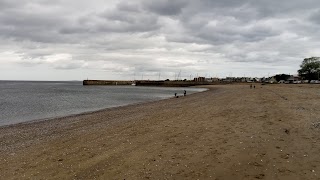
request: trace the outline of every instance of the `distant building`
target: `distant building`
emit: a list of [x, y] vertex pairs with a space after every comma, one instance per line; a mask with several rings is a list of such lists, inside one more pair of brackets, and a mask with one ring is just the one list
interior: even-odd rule
[[259, 81], [266, 83], [264, 82], [268, 82], [268, 78], [264, 77], [259, 79], [261, 80]]
[[277, 83], [277, 81], [275, 77], [270, 77], [268, 80], [269, 83]]
[[212, 78], [213, 83], [214, 82], [217, 82], [221, 80], [218, 78]]
[[198, 77], [193, 79], [195, 80], [193, 81], [198, 82], [205, 82], [206, 78], [204, 77]]
[[297, 76], [291, 75], [288, 79], [287, 81], [290, 83], [295, 83], [302, 80], [301, 79], [299, 76]]
[[236, 81], [236, 77], [226, 77], [226, 79], [224, 79], [228, 82], [235, 82]]
[[251, 78], [247, 77], [241, 77], [240, 80], [240, 82], [246, 82], [251, 81]]
[[252, 81], [255, 82], [261, 82], [261, 78], [259, 78], [255, 77], [255, 79], [254, 77]]
[[212, 79], [213, 78], [205, 78], [205, 81], [208, 82], [213, 82]]

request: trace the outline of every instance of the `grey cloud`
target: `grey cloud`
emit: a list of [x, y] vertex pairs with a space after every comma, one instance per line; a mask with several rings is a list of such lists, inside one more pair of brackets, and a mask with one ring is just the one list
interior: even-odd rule
[[135, 3], [131, 2], [123, 1], [117, 4], [117, 8], [119, 11], [132, 12], [140, 12], [141, 10], [140, 4]]
[[13, 2], [15, 1], [7, 0], [3, 0], [1, 1], [0, 2], [0, 10], [10, 9], [16, 7], [18, 3]]
[[162, 15], [177, 15], [181, 13], [182, 9], [186, 6], [189, 1], [190, 0], [164, 0], [160, 1], [156, 0], [145, 0], [147, 1], [143, 1], [143, 5], [146, 10]]
[[[292, 61], [290, 68], [295, 69], [300, 63], [299, 57], [315, 55], [318, 51], [320, 35], [318, 30], [320, 21], [319, 1], [313, 0], [290, 0], [281, 1], [271, 0], [267, 1], [245, 0], [201, 0], [197, 1], [187, 0], [139, 0], [135, 1], [113, 0], [107, 2], [100, 0], [89, 3], [83, 0], [58, 1], [42, 0], [21, 1], [15, 0], [1, 0], [0, 5], [0, 35], [1, 49], [23, 55], [19, 56], [28, 65], [46, 64], [54, 69], [64, 69], [87, 68], [92, 70], [96, 67], [109, 72], [147, 72], [151, 74], [155, 72], [176, 72], [178, 68], [186, 71], [211, 70], [211, 69], [223, 71], [230, 68], [244, 69], [248, 67], [257, 68], [264, 66], [272, 67], [276, 64], [284, 65]], [[59, 54], [65, 54], [69, 58], [59, 61], [48, 60]], [[239, 63], [239, 67], [230, 66], [233, 62]]]
[[79, 60], [73, 59], [73, 57], [68, 55], [60, 54], [54, 54], [40, 53], [36, 54], [34, 53], [32, 54], [21, 54], [21, 60], [20, 60], [16, 63], [19, 64], [23, 66], [27, 66], [46, 65], [55, 69], [65, 69], [63, 70], [76, 69], [83, 68], [87, 66], [87, 62], [83, 60]]
[[57, 69], [69, 70], [82, 68], [83, 66], [83, 64], [78, 62], [74, 62], [70, 63], [65, 63], [53, 65], [54, 68]]
[[310, 17], [309, 17], [311, 21], [319, 25], [320, 25], [320, 9], [317, 10], [310, 15]]
[[27, 40], [37, 42], [45, 42], [52, 43], [56, 42], [67, 41], [66, 37], [60, 37], [57, 32], [59, 27], [69, 23], [61, 16], [56, 16], [56, 14], [51, 12], [49, 13], [32, 12], [23, 8], [22, 9], [18, 9], [6, 10], [0, 14], [0, 36], [3, 38], [7, 38], [12, 39], [18, 41], [22, 41]]
[[269, 16], [269, 17], [278, 15], [293, 14], [297, 15], [301, 14], [302, 15], [312, 9], [317, 8], [320, 3], [316, 0], [303, 0], [305, 1], [298, 0], [294, 0], [274, 1], [260, 1], [250, 0], [250, 4], [257, 9], [261, 16], [262, 17], [264, 17]]
[[204, 39], [211, 40], [213, 44], [218, 43], [218, 44], [225, 43], [231, 43], [235, 41], [252, 42], [261, 41], [268, 37], [274, 36], [279, 34], [279, 32], [275, 32], [270, 28], [269, 27], [257, 26], [253, 25], [252, 27], [248, 27], [230, 26], [227, 25], [225, 26], [222, 25], [217, 28], [209, 29], [203, 29], [203, 31], [198, 35]]
[[63, 34], [69, 34], [86, 33], [90, 34], [95, 33], [106, 33], [110, 32], [123, 33], [128, 33], [147, 32], [156, 30], [160, 28], [160, 26], [158, 23], [158, 17], [152, 14], [147, 14], [149, 13], [139, 11], [139, 9], [126, 4], [127, 5], [118, 5], [116, 10], [102, 12], [95, 14], [89, 14], [83, 17], [78, 18], [75, 24], [71, 24], [61, 28], [59, 32]]
[[249, 1], [230, 0], [202, 0], [198, 2], [200, 3], [198, 4], [201, 4], [201, 6], [209, 8], [216, 7], [237, 7]]

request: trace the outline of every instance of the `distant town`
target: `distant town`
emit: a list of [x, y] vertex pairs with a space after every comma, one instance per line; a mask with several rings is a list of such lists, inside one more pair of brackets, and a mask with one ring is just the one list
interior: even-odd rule
[[311, 80], [307, 80], [297, 75], [280, 74], [275, 76], [258, 78], [259, 77], [230, 77], [222, 78], [210, 77], [212, 78], [204, 77], [197, 77], [192, 80], [182, 79], [184, 80], [172, 80], [168, 79], [164, 80], [140, 80], [128, 81], [106, 80], [84, 80], [82, 85], [123, 85], [146, 86], [154, 86], [177, 87], [183, 87], [199, 85], [225, 84], [232, 83], [263, 83], [274, 84], [278, 83], [289, 84], [298, 84], [305, 83], [320, 84], [320, 80], [318, 79]]
[[[302, 62], [298, 71], [298, 75], [282, 74], [278, 74], [274, 76], [268, 77], [256, 78], [258, 77], [228, 77], [224, 78], [210, 77], [212, 78], [204, 77], [196, 77], [192, 80], [190, 76], [190, 80], [184, 79], [179, 79], [181, 72], [181, 70], [179, 74], [177, 79], [175, 76], [175, 80], [166, 79], [166, 80], [140, 80], [126, 81], [104, 80], [84, 80], [82, 85], [124, 85], [147, 86], [155, 86], [178, 87], [182, 87], [200, 85], [207, 85], [225, 83], [268, 83], [273, 84], [273, 83], [296, 84], [307, 83], [316, 84], [320, 84], [320, 57], [311, 57], [309, 58], [305, 58]], [[160, 74], [158, 78], [160, 79]]]
[[303, 78], [298, 75], [279, 74], [274, 76], [268, 77], [264, 77], [260, 78], [256, 77], [236, 77], [216, 78], [212, 78], [200, 77], [194, 78], [193, 82], [194, 81], [199, 82], [234, 82], [251, 83], [255, 83], [253, 82], [260, 83], [272, 83], [270, 84], [277, 83], [293, 84], [310, 83], [320, 83], [320, 79], [318, 78], [310, 81]]

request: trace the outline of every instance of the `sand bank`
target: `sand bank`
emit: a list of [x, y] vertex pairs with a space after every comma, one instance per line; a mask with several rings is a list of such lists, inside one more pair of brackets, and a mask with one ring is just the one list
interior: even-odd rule
[[189, 96], [136, 105], [114, 108], [93, 113], [27, 124], [21, 124], [0, 128], [0, 179], [103, 179], [320, 179], [320, 142], [320, 113], [319, 109], [320, 95], [320, 86], [314, 85], [269, 85], [263, 86], [257, 85], [255, 89], [250, 89], [248, 85], [226, 85], [222, 86], [212, 86], [211, 90]]

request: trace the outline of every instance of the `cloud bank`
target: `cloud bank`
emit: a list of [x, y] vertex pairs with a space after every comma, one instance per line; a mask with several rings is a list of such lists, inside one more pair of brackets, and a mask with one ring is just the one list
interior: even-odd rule
[[41, 0], [1, 0], [0, 5], [0, 79], [64, 80], [99, 79], [157, 79], [172, 79], [181, 71], [181, 78], [191, 78], [198, 75], [223, 77], [228, 76], [265, 76], [278, 73], [295, 73], [304, 57], [319, 56], [320, 2], [315, 0], [285, 0], [280, 2], [275, 0], [262, 1], [248, 0], [201, 0], [197, 1], [185, 0], [137, 0], [133, 1], [115, 0], [89, 2], [82, 0], [57, 1]]

